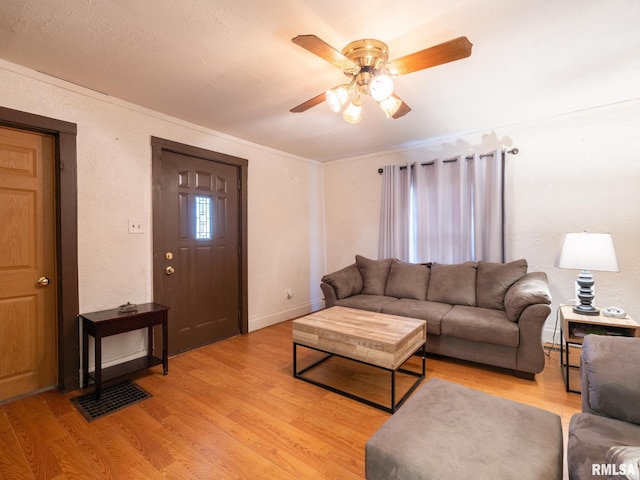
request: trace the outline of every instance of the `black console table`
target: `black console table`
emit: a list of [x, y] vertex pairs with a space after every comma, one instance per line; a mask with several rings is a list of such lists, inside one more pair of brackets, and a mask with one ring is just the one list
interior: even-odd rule
[[[134, 312], [120, 313], [118, 308], [79, 315], [83, 326], [83, 387], [87, 387], [91, 378], [95, 383], [95, 392], [96, 398], [100, 398], [103, 383], [128, 374], [163, 363], [163, 374], [168, 375], [168, 307], [155, 303], [138, 304]], [[140, 329], [148, 328], [148, 351], [147, 356], [128, 361], [102, 370], [102, 338], [113, 335]], [[162, 359], [153, 355], [153, 327], [157, 325], [161, 325], [162, 331]], [[95, 369], [93, 375], [88, 372], [88, 339], [89, 335], [93, 336], [95, 341]]]

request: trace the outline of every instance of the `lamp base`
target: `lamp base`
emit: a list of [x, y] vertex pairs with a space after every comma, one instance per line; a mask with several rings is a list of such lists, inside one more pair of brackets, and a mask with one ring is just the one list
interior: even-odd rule
[[573, 312], [578, 314], [596, 316], [600, 314], [600, 310], [596, 308], [591, 305], [577, 305], [573, 307]]
[[594, 284], [594, 280], [592, 274], [588, 271], [584, 270], [579, 273], [577, 283], [579, 288], [577, 296], [580, 303], [573, 308], [573, 312], [584, 315], [593, 315], [591, 316], [599, 315], [599, 310], [593, 306], [594, 292], [593, 288]]

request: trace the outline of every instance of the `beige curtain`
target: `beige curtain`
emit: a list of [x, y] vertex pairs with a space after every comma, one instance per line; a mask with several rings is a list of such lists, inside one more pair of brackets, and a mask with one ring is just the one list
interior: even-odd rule
[[504, 231], [504, 174], [505, 165], [503, 150], [496, 150], [490, 154], [483, 156], [476, 155], [473, 160], [472, 176], [473, 200], [473, 220], [474, 226], [473, 249], [473, 259], [497, 262], [504, 262], [505, 258]]
[[412, 170], [411, 165], [390, 165], [383, 168], [382, 179], [382, 201], [378, 255], [379, 259], [388, 258], [397, 258], [404, 261], [410, 261], [410, 224], [409, 220], [411, 207], [411, 178]]
[[381, 218], [379, 253], [380, 258], [395, 257], [405, 261], [424, 262], [456, 263], [481, 260], [500, 262], [504, 261], [503, 195], [504, 185], [504, 154], [500, 149], [489, 154], [466, 156], [405, 166], [388, 166], [383, 169], [383, 200]]
[[472, 197], [473, 191], [470, 187], [471, 177], [471, 162], [462, 157], [446, 160], [438, 160], [431, 163], [422, 165], [416, 168], [414, 187], [415, 192], [414, 243], [412, 258], [417, 261], [436, 261], [440, 263], [458, 263], [470, 259], [473, 248]]

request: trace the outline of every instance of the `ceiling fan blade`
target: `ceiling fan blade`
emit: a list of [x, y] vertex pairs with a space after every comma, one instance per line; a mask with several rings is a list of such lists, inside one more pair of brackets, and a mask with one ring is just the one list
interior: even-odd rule
[[354, 62], [315, 35], [299, 35], [292, 39], [292, 42], [298, 45], [312, 53], [336, 66], [345, 72], [354, 73], [359, 73], [360, 67]]
[[392, 116], [393, 119], [397, 119], [402, 117], [408, 113], [412, 110], [401, 98], [394, 93], [392, 96], [397, 99], [401, 101], [402, 103], [398, 109]]
[[291, 109], [290, 112], [296, 113], [300, 113], [305, 111], [325, 101], [325, 94], [324, 92], [320, 94]]
[[462, 36], [435, 46], [410, 54], [388, 62], [386, 68], [390, 75], [402, 75], [439, 65], [465, 58], [471, 55], [472, 45], [466, 36]]

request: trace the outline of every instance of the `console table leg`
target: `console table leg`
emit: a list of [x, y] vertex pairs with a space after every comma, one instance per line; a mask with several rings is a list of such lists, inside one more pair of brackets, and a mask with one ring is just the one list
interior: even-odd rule
[[168, 314], [165, 310], [162, 325], [162, 349], [163, 371], [164, 375], [168, 375]]
[[82, 349], [83, 347], [82, 356], [82, 362], [83, 362], [82, 366], [83, 370], [82, 387], [87, 388], [89, 381], [88, 358], [89, 358], [88, 349], [88, 337], [89, 337], [86, 325], [83, 324], [83, 338]]
[[154, 346], [153, 337], [153, 326], [148, 326], [150, 327], [147, 327], [148, 346], [147, 351], [147, 357], [150, 361], [153, 357], [153, 350]]
[[95, 380], [95, 395], [96, 399], [100, 399], [102, 386], [102, 373], [101, 350], [101, 338], [98, 334], [94, 337], [95, 343], [94, 347], [95, 353], [95, 370], [94, 374]]

